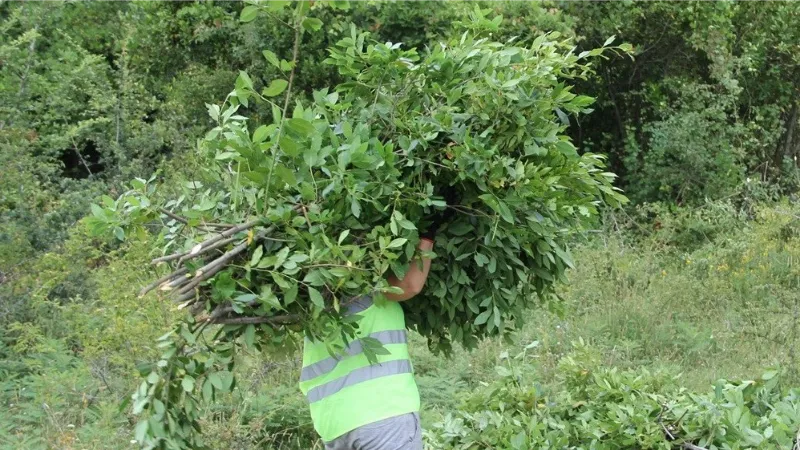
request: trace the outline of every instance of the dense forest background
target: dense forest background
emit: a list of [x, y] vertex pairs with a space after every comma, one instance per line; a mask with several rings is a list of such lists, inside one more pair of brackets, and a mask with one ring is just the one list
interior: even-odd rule
[[[586, 265], [575, 273], [570, 320], [548, 315], [527, 332], [529, 336], [553, 335], [553, 342], [540, 344], [552, 355], [568, 353], [567, 324], [588, 329], [602, 347], [630, 346], [611, 358], [615, 364], [652, 364], [696, 368], [687, 384], [702, 388], [717, 376], [745, 376], [744, 371], [776, 363], [792, 367], [797, 339], [797, 270], [792, 264], [798, 215], [795, 195], [800, 183], [800, 2], [371, 2], [353, 2], [349, 10], [311, 9], [324, 25], [324, 32], [306, 35], [294, 83], [300, 96], [337, 83], [337, 74], [322, 63], [327, 49], [347, 32], [350, 22], [384, 40], [424, 50], [442, 38], [463, 32], [458, 22], [478, 5], [504, 17], [497, 36], [528, 42], [550, 30], [573, 38], [578, 51], [600, 46], [610, 37], [633, 44], [633, 58], [614, 57], [595, 64], [595, 75], [580, 82], [575, 91], [597, 98], [592, 115], [568, 125], [578, 150], [605, 154], [632, 204], [626, 211], [612, 213], [582, 249]], [[276, 75], [261, 53], [268, 48], [283, 58], [291, 52], [292, 39], [281, 25], [281, 12], [244, 24], [238, 18], [243, 2], [13, 2], [0, 2], [0, 400], [0, 444], [12, 448], [120, 448], [129, 445], [131, 421], [124, 402], [136, 384], [136, 364], [153, 357], [155, 340], [176, 314], [155, 299], [137, 299], [136, 290], [147, 280], [145, 246], [89, 236], [82, 220], [104, 196], [116, 197], [133, 177], [186, 180], [199, 168], [192, 157], [196, 142], [211, 126], [206, 104], [219, 102], [232, 88], [241, 69], [252, 75], [257, 91]], [[220, 444], [232, 439], [242, 447], [303, 447], [312, 434], [294, 385], [292, 357], [280, 362], [252, 363], [254, 403], [236, 399], [209, 411], [209, 422]], [[486, 374], [465, 366], [470, 361], [493, 367], [501, 344], [493, 343], [461, 363], [444, 375], [431, 355], [420, 363], [423, 388], [444, 411], [455, 401], [437, 392], [465, 387]], [[247, 112], [254, 121], [271, 116], [270, 109], [251, 104]], [[726, 301], [722, 314], [712, 314], [711, 294]], [[677, 320], [680, 331], [666, 326], [665, 316]]]

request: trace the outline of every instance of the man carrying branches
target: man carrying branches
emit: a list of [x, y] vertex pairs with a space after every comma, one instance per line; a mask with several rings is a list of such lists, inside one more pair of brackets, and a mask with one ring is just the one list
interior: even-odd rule
[[[324, 343], [305, 340], [300, 386], [309, 403], [315, 428], [322, 438], [328, 450], [423, 450], [419, 416], [420, 400], [409, 357], [406, 328], [403, 310], [399, 303], [411, 299], [422, 291], [429, 273], [431, 260], [421, 255], [419, 260], [411, 264], [402, 280], [393, 275], [388, 278], [390, 285], [401, 289], [402, 293], [384, 295], [388, 301], [378, 302], [371, 297], [360, 298], [349, 304], [346, 315], [359, 315], [357, 338], [346, 347], [343, 356], [331, 356]], [[433, 249], [436, 229], [449, 218], [453, 211], [448, 209], [433, 218], [427, 232], [421, 234], [418, 251], [429, 252]], [[360, 339], [366, 337], [376, 339], [388, 352], [377, 356], [377, 364], [372, 364], [364, 353]]]

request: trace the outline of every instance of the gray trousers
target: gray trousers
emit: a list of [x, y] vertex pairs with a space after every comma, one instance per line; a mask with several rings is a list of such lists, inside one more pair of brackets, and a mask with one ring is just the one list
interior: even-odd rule
[[326, 450], [423, 450], [419, 413], [408, 413], [362, 426], [332, 441], [325, 444]]

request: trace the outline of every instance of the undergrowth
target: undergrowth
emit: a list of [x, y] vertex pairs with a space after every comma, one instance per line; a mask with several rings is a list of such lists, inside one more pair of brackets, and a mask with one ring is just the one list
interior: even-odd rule
[[[797, 361], [798, 331], [798, 270], [795, 262], [800, 254], [800, 208], [787, 203], [754, 209], [751, 218], [731, 218], [730, 205], [709, 205], [699, 214], [659, 212], [646, 221], [637, 216], [636, 233], [620, 219], [575, 248], [578, 267], [570, 273], [571, 283], [561, 289], [565, 300], [561, 313], [531, 310], [527, 326], [509, 342], [485, 340], [471, 353], [457, 349], [448, 361], [429, 353], [423, 339], [412, 334], [411, 349], [423, 402], [422, 418], [429, 444], [435, 448], [540, 448], [572, 445], [578, 448], [669, 448], [661, 425], [675, 427], [674, 437], [713, 448], [784, 448], [792, 426], [797, 433], [797, 393], [790, 388], [800, 386]], [[31, 264], [29, 284], [36, 320], [9, 325], [0, 331], [0, 449], [85, 449], [132, 448], [132, 418], [126, 402], [136, 380], [135, 364], [153, 357], [155, 339], [167, 326], [173, 313], [155, 298], [134, 296], [146, 276], [145, 256], [136, 245], [99, 255], [83, 233], [76, 232], [60, 253], [51, 253]], [[321, 449], [297, 384], [299, 362], [295, 348], [276, 354], [249, 354], [243, 357], [237, 390], [205, 409], [204, 428], [212, 448]], [[685, 227], [714, 229], [713, 237], [676, 243]], [[85, 289], [69, 299], [47, 295], [58, 285]], [[741, 443], [725, 447], [717, 434], [724, 429]], [[469, 440], [477, 431], [483, 437], [494, 436], [493, 447]], [[541, 436], [560, 429], [560, 438], [541, 445]], [[736, 401], [741, 402], [738, 422], [731, 417]], [[621, 443], [619, 447], [601, 447], [594, 440]], [[60, 275], [66, 267], [74, 275], [69, 279]], [[536, 405], [518, 405], [526, 399], [536, 399]], [[585, 342], [577, 351], [572, 343]]]

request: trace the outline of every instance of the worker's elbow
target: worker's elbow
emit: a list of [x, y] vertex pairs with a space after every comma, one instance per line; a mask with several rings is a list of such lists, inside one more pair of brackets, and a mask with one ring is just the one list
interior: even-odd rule
[[418, 281], [420, 282], [416, 282], [412, 283], [407, 287], [406, 292], [409, 297], [409, 298], [413, 298], [421, 293], [424, 287], [425, 283], [424, 281]]

